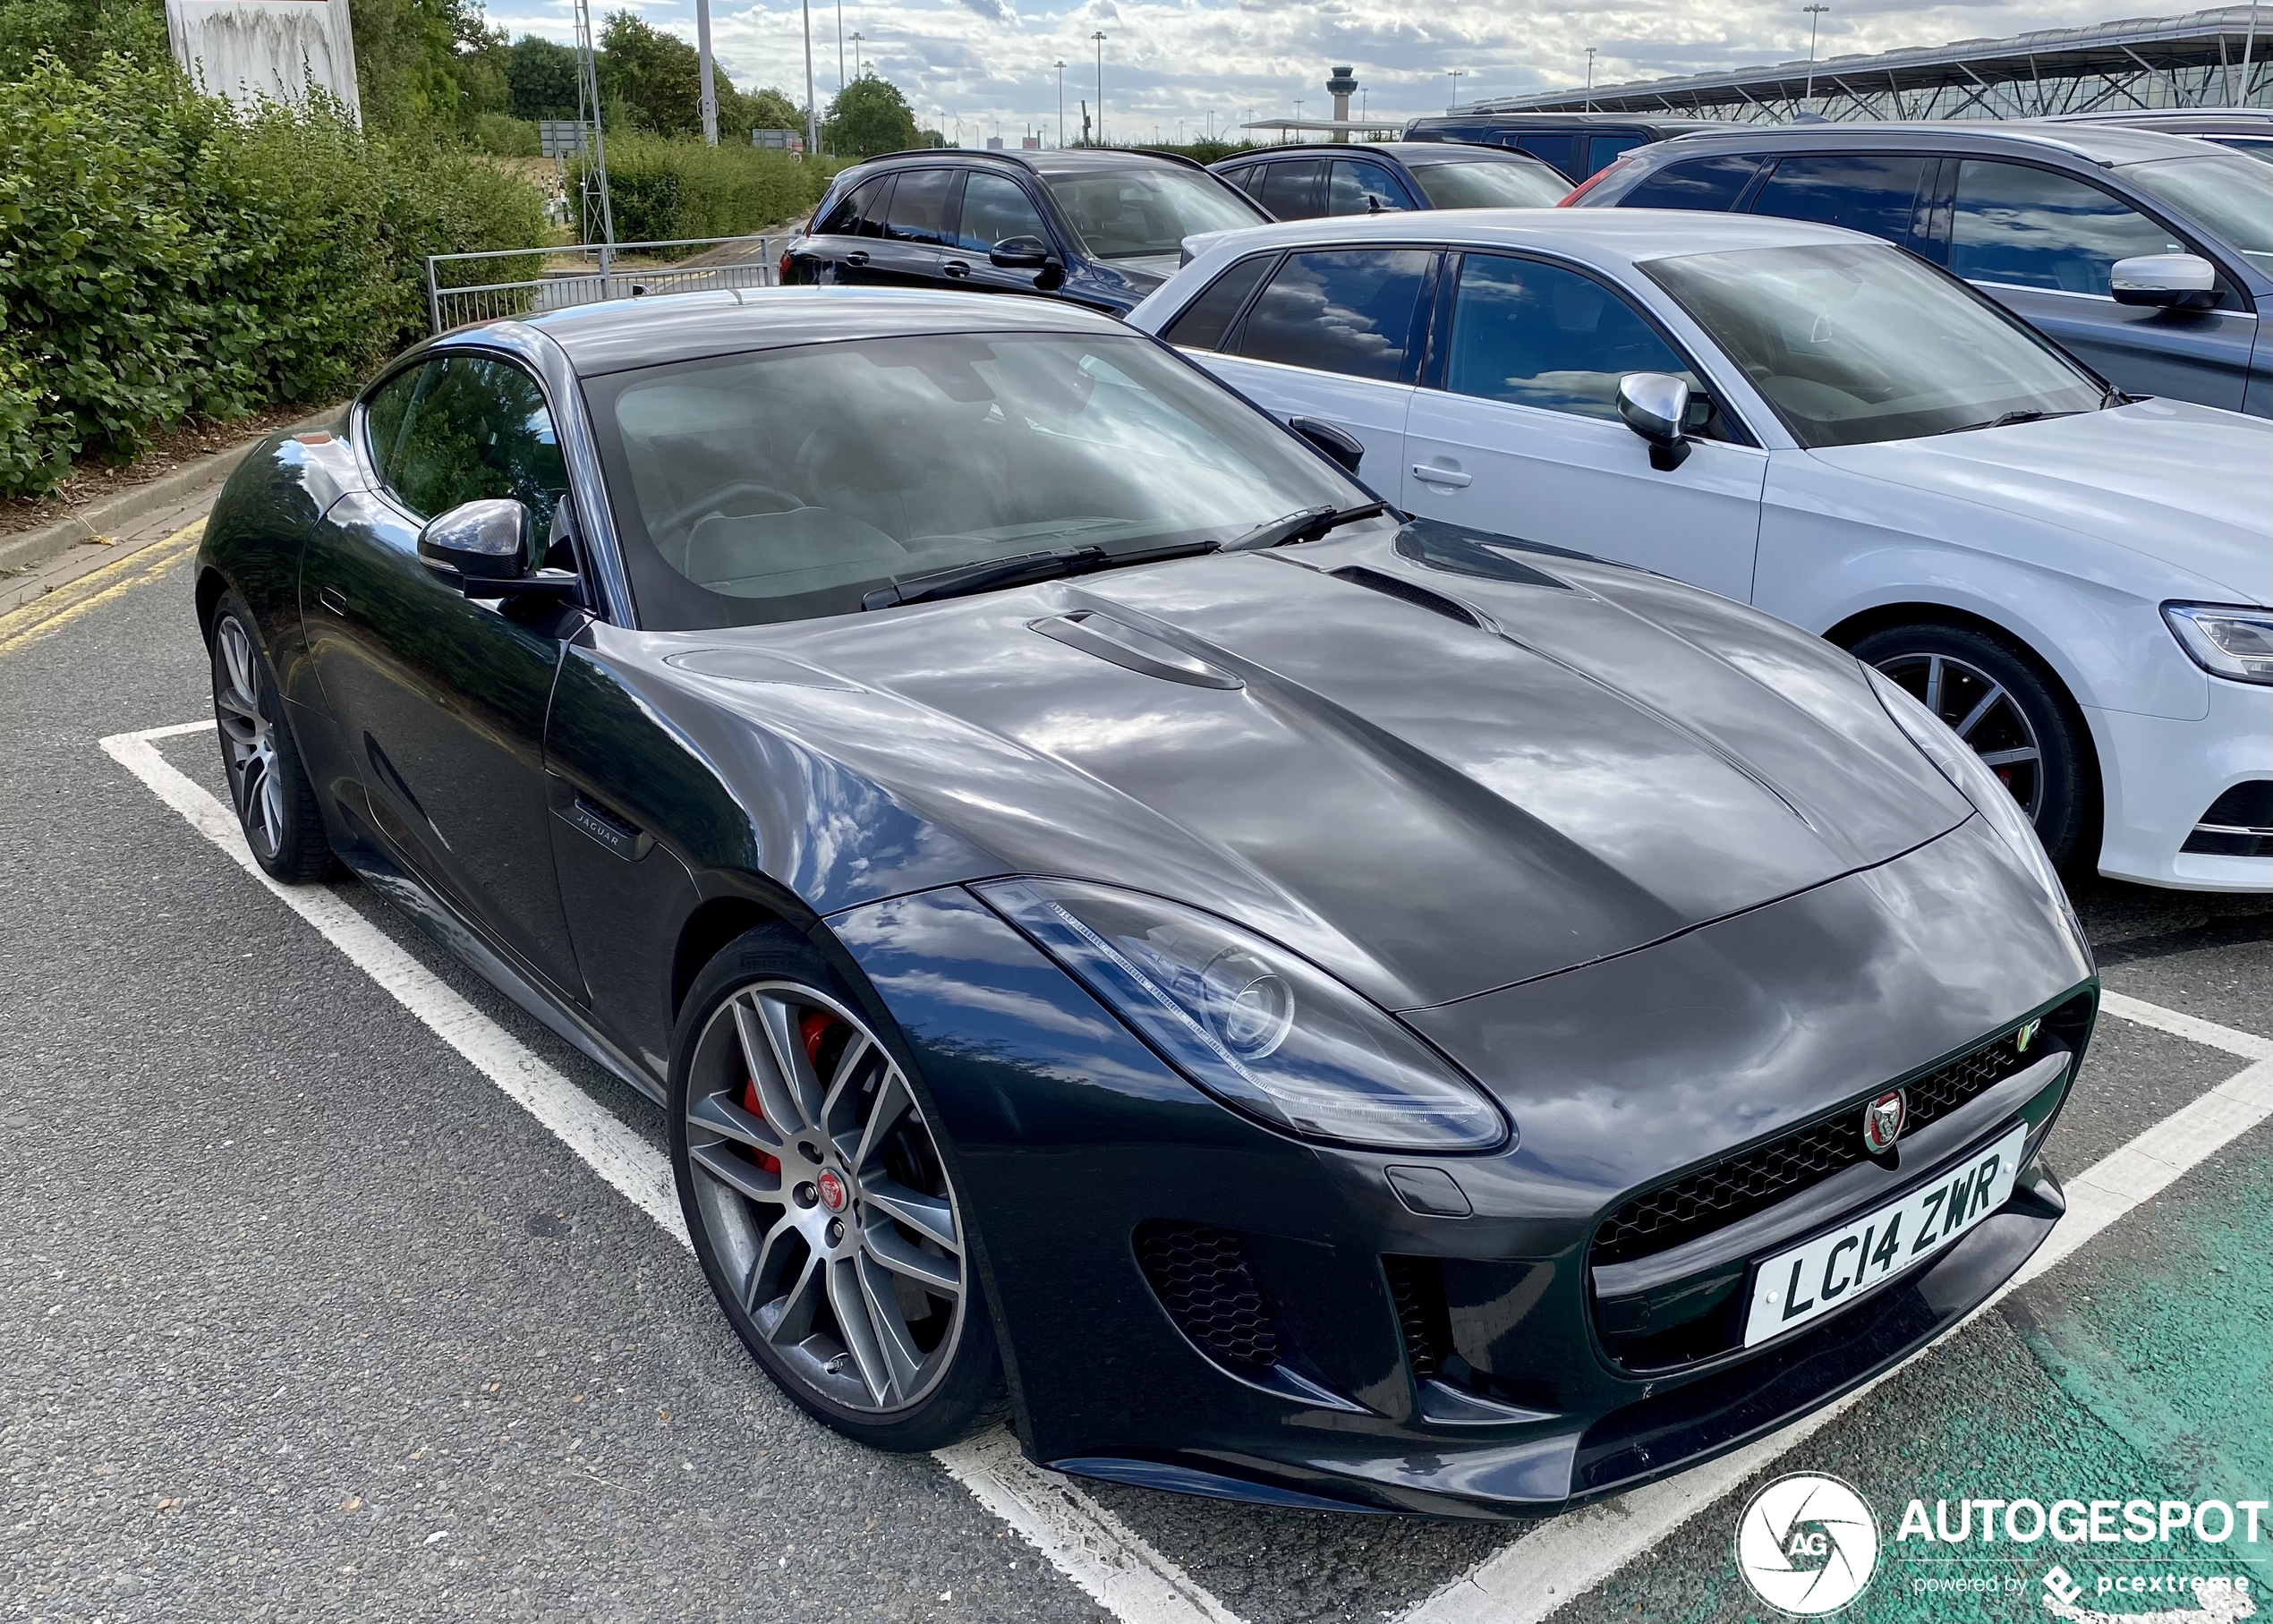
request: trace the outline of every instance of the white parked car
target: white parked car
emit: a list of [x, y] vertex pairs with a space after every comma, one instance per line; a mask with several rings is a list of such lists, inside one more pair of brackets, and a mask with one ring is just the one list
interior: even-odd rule
[[1316, 219], [1194, 238], [1188, 264], [1129, 317], [1280, 417], [1319, 420], [1363, 443], [1362, 473], [1379, 494], [1417, 517], [1644, 566], [1748, 602], [1848, 647], [1935, 708], [2009, 785], [2056, 860], [2082, 862], [2097, 841], [2099, 872], [2155, 885], [2216, 890], [2273, 890], [2273, 422], [2176, 401], [2130, 401], [1963, 283], [1873, 237], [1774, 218], [1652, 211], [1524, 209]]

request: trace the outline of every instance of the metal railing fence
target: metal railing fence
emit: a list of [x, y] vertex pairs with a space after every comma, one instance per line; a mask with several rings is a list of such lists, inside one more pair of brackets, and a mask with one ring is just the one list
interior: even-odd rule
[[[519, 317], [616, 298], [726, 288], [770, 286], [777, 281], [776, 262], [787, 234], [768, 235], [606, 244], [579, 244], [565, 248], [494, 251], [430, 256], [426, 259], [430, 330], [436, 334], [473, 323]], [[532, 262], [540, 268], [535, 275], [493, 280], [498, 271], [520, 269]]]

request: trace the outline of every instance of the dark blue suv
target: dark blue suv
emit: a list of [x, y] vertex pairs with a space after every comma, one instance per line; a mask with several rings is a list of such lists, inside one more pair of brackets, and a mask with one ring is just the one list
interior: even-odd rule
[[787, 285], [915, 286], [1048, 295], [1119, 315], [1133, 308], [1178, 267], [1186, 236], [1267, 223], [1272, 217], [1240, 191], [1193, 161], [1171, 155], [1111, 149], [1074, 149], [1014, 153], [932, 149], [889, 155], [849, 167], [836, 178], [804, 233], [782, 254], [781, 280]]
[[1964, 123], [1753, 126], [1683, 136], [1630, 153], [1571, 200], [1574, 205], [1764, 213], [1858, 229], [1894, 242], [1961, 276], [2048, 335], [2122, 389], [2273, 417], [2273, 341], [2263, 329], [2273, 318], [2273, 166], [2189, 138], [2114, 125]]

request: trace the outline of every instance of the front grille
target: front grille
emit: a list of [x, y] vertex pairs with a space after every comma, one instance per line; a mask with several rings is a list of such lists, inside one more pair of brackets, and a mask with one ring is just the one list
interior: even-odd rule
[[[1861, 1125], [1865, 1101], [1857, 1101], [1834, 1114], [1760, 1146], [1708, 1166], [1623, 1203], [1596, 1230], [1594, 1262], [1618, 1263], [1670, 1250], [1759, 1211], [1867, 1157]], [[1904, 1135], [1964, 1104], [2038, 1058], [2020, 1052], [2014, 1033], [2007, 1033], [1905, 1085], [1910, 1106]]]
[[1275, 1366], [1282, 1352], [1275, 1319], [1250, 1270], [1239, 1236], [1232, 1231], [1188, 1222], [1147, 1220], [1136, 1233], [1136, 1254], [1145, 1275], [1176, 1324], [1203, 1351], [1228, 1365], [1250, 1369]]
[[1383, 1263], [1396, 1310], [1408, 1361], [1417, 1380], [1438, 1376], [1451, 1346], [1449, 1316], [1439, 1263], [1434, 1258], [1384, 1254]]

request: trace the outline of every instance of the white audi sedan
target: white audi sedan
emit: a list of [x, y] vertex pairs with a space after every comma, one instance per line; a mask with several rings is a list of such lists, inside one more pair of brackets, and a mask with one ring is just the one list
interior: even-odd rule
[[1351, 454], [1335, 429], [1363, 445], [1362, 473], [1377, 493], [1412, 515], [1515, 542], [1615, 559], [1698, 584], [1819, 633], [1888, 674], [1940, 714], [2013, 790], [2056, 860], [2147, 884], [2209, 890], [2273, 890], [2273, 421], [2170, 400], [2130, 400], [1962, 282], [1875, 237], [1775, 218], [1656, 211], [1524, 209], [1320, 218], [1193, 238], [1185, 267], [1129, 316], [1270, 411]]

